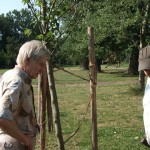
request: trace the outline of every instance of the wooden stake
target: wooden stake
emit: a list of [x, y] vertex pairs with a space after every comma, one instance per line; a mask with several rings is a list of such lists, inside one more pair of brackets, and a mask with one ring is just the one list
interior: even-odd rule
[[37, 117], [37, 121], [39, 125], [40, 123], [40, 114], [41, 110], [40, 112], [41, 108], [40, 105], [41, 107], [41, 75], [38, 75], [38, 108], [37, 113], [38, 111]]
[[42, 73], [42, 82], [41, 86], [42, 96], [41, 106], [40, 121], [40, 142], [41, 150], [44, 150], [45, 149], [46, 135], [45, 129], [46, 123], [46, 94], [47, 80], [47, 72], [45, 68], [45, 72]]
[[48, 81], [48, 77], [47, 79], [47, 90], [46, 88], [47, 96], [47, 112], [48, 124], [48, 128], [49, 134], [52, 130], [53, 132], [53, 117], [52, 112], [51, 99], [49, 86]]
[[97, 70], [95, 58], [94, 43], [94, 29], [92, 27], [88, 27], [88, 35], [89, 43], [88, 41], [89, 57], [89, 61], [90, 77], [90, 89], [91, 105], [91, 111], [92, 127], [92, 150], [98, 150], [97, 135], [97, 118], [96, 101], [96, 90], [97, 74]]
[[56, 131], [57, 140], [58, 144], [58, 150], [65, 150], [63, 138], [61, 126], [60, 119], [59, 110], [57, 96], [55, 85], [54, 78], [53, 70], [51, 61], [49, 59], [49, 63], [47, 60], [47, 66], [48, 80], [50, 91], [51, 99], [51, 103], [54, 122], [55, 127]]

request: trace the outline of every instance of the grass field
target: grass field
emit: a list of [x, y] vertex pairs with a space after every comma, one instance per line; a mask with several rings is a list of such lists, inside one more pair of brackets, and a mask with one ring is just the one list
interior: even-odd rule
[[[144, 134], [142, 112], [143, 114], [142, 101], [143, 94], [140, 93], [138, 89], [138, 76], [133, 76], [131, 77], [126, 74], [127, 68], [123, 66], [117, 69], [113, 66], [106, 68], [102, 66], [103, 73], [98, 73], [97, 80], [97, 116], [98, 138], [98, 144], [99, 150], [144, 150], [148, 149], [145, 146], [141, 145], [140, 141]], [[54, 72], [60, 113], [60, 116], [64, 141], [77, 129], [85, 114], [87, 106], [89, 102], [89, 83], [86, 81], [71, 75], [60, 70]], [[91, 150], [91, 122], [90, 107], [84, 121], [80, 129], [74, 137], [64, 145], [66, 150]], [[47, 133], [47, 137], [46, 146], [48, 150], [57, 150], [57, 142], [55, 132], [51, 133]], [[89, 71], [84, 71], [78, 67], [67, 67], [66, 70], [87, 79], [89, 78]], [[37, 141], [36, 150], [39, 150], [39, 146]], [[35, 93], [37, 94], [37, 89], [35, 89]], [[38, 84], [35, 81], [34, 84]]]
[[[140, 141], [144, 134], [143, 125], [142, 110], [143, 112], [142, 104], [142, 100], [143, 94], [140, 93], [138, 89], [138, 76], [131, 77], [126, 74], [127, 68], [119, 68], [117, 69], [113, 66], [106, 68], [102, 66], [103, 73], [98, 73], [97, 80], [97, 116], [98, 138], [98, 144], [99, 150], [144, 150], [148, 149], [145, 146], [141, 145]], [[62, 71], [55, 71], [55, 78], [60, 112], [61, 122], [64, 140], [65, 141], [78, 127], [84, 116], [89, 100], [89, 83], [86, 81], [66, 73]], [[91, 122], [90, 107], [84, 121], [80, 129], [74, 137], [64, 145], [66, 150], [91, 150]], [[47, 149], [57, 149], [57, 145], [55, 133], [50, 133], [52, 134], [47, 134]], [[66, 69], [71, 72], [87, 79], [89, 78], [89, 71], [84, 71], [78, 67], [67, 67]]]

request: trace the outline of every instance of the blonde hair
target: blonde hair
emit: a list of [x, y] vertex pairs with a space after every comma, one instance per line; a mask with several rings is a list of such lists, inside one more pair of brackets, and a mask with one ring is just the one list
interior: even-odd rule
[[18, 65], [25, 66], [26, 62], [29, 58], [33, 60], [33, 61], [37, 60], [40, 56], [45, 55], [49, 54], [48, 53], [47, 49], [46, 48], [42, 43], [42, 42], [37, 40], [34, 40], [27, 42], [21, 46], [21, 49], [20, 47], [18, 55], [16, 61], [16, 62]]

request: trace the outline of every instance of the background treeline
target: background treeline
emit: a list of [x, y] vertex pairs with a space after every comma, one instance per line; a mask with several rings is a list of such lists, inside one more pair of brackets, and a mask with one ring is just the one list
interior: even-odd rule
[[[116, 62], [120, 62], [125, 60], [129, 62], [128, 73], [131, 74], [138, 74], [138, 56], [140, 48], [140, 45], [145, 46], [150, 43], [149, 33], [150, 35], [150, 20], [149, 22], [150, 14], [150, 4], [149, 0], [112, 0], [114, 1], [108, 0], [78, 0], [74, 1], [70, 0], [68, 1], [58, 1], [59, 7], [51, 8], [51, 23], [49, 27], [51, 32], [48, 33], [47, 38], [49, 38], [51, 49], [51, 58], [55, 64], [60, 65], [81, 65], [84, 69], [88, 69], [88, 55], [87, 32], [87, 26], [94, 26], [95, 36], [95, 47], [98, 70], [101, 71], [101, 65], [104, 60], [111, 63]], [[33, 39], [40, 39], [41, 37], [39, 26], [31, 12], [31, 7], [29, 10], [23, 9], [20, 11], [15, 10], [6, 14], [7, 15], [1, 14], [0, 17], [0, 68], [8, 68], [13, 67], [15, 63], [15, 59], [18, 52], [20, 46], [26, 41]]]
[[[33, 16], [31, 15], [30, 11], [26, 10], [27, 9], [23, 9], [20, 11], [15, 10], [6, 14], [7, 15], [1, 14], [0, 17], [0, 68], [9, 68], [14, 67], [16, 58], [16, 56], [21, 45], [25, 42], [32, 39], [35, 39], [37, 35], [39, 32], [39, 30], [34, 24]], [[31, 29], [31, 27], [33, 31], [32, 34], [27, 34], [25, 33], [29, 31], [26, 29]]]

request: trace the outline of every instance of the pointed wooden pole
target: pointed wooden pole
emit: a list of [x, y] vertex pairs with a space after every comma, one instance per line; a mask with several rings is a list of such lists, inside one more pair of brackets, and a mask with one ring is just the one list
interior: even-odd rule
[[53, 114], [53, 118], [56, 131], [57, 140], [58, 144], [58, 150], [65, 150], [63, 138], [61, 126], [60, 117], [58, 103], [56, 90], [55, 85], [53, 70], [53, 68], [50, 60], [48, 61], [47, 62], [47, 67], [48, 79], [50, 91], [51, 99], [52, 108]]
[[42, 83], [41, 84], [41, 91], [42, 95], [41, 104], [40, 108], [41, 106], [40, 115], [40, 142], [41, 150], [45, 150], [46, 134], [45, 130], [46, 124], [46, 97], [47, 99], [46, 95], [47, 81], [47, 72], [45, 67], [45, 70], [42, 74], [41, 79]]
[[37, 118], [38, 124], [40, 124], [40, 114], [41, 106], [40, 108], [41, 104], [41, 74], [39, 74], [38, 77], [38, 108], [37, 113], [38, 111]]
[[47, 118], [48, 122], [48, 128], [49, 134], [52, 130], [53, 132], [53, 116], [52, 112], [51, 99], [49, 86], [48, 81], [48, 77], [47, 79], [47, 87], [46, 91], [47, 95], [47, 116], [48, 120]]
[[96, 101], [96, 90], [97, 74], [97, 70], [95, 58], [94, 43], [94, 29], [92, 27], [88, 27], [88, 35], [89, 43], [88, 41], [89, 57], [89, 61], [90, 77], [90, 89], [91, 105], [91, 110], [92, 126], [92, 150], [98, 150], [97, 135], [97, 118]]

